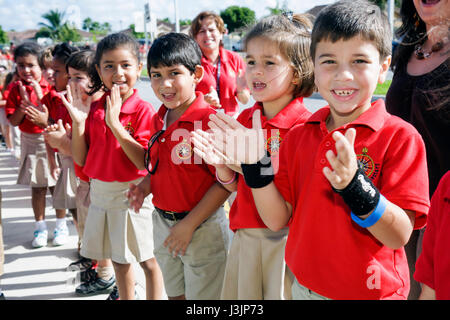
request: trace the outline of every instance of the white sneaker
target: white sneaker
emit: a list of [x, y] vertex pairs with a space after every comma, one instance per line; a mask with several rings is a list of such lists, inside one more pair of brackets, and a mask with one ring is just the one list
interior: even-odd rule
[[56, 246], [60, 246], [66, 244], [68, 240], [69, 232], [68, 228], [66, 224], [64, 224], [58, 228], [55, 228], [54, 233], [53, 245]]
[[32, 247], [37, 248], [43, 247], [47, 245], [48, 230], [37, 230], [35, 231], [34, 232], [34, 238], [32, 242]]

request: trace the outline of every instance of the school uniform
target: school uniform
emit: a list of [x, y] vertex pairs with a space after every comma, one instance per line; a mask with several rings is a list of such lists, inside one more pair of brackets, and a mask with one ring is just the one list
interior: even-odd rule
[[149, 168], [153, 173], [151, 177], [151, 187], [155, 209], [153, 216], [155, 256], [162, 270], [166, 293], [170, 297], [180, 296], [184, 294], [188, 300], [197, 299], [219, 299], [222, 286], [223, 276], [226, 261], [228, 238], [226, 216], [222, 206], [196, 229], [184, 256], [173, 257], [163, 245], [172, 227], [188, 214], [198, 203], [216, 181], [215, 174], [215, 168], [204, 163], [201, 158], [194, 154], [192, 144], [190, 140], [190, 133], [197, 129], [208, 130], [209, 115], [216, 112], [204, 100], [202, 93], [196, 92], [197, 98], [177, 121], [167, 127], [166, 120], [168, 110], [163, 104], [156, 115], [152, 118], [151, 129], [153, 136], [150, 141], [150, 164]]
[[414, 275], [415, 280], [426, 285], [435, 290], [437, 300], [450, 300], [450, 251], [449, 249], [450, 241], [450, 172], [449, 170], [442, 178], [431, 200], [431, 205], [427, 221], [427, 227], [424, 236], [422, 247], [422, 251], [416, 263], [416, 267]]
[[[324, 154], [330, 149], [336, 152], [332, 132], [327, 131], [326, 120], [330, 113], [329, 107], [325, 107], [313, 114], [305, 124], [296, 127], [289, 132], [281, 148], [279, 173], [275, 177], [275, 182], [282, 195], [293, 207], [285, 253], [286, 262], [295, 277], [298, 284], [323, 297], [334, 299], [406, 299], [410, 288], [408, 266], [404, 248], [393, 250], [382, 244], [367, 230], [359, 226], [351, 219], [350, 210], [340, 195], [333, 191], [331, 185], [322, 172], [324, 166], [330, 166]], [[400, 119], [386, 112], [384, 101], [380, 99], [372, 104], [371, 108], [352, 122], [336, 129], [344, 134], [348, 128], [356, 128], [356, 138], [354, 149], [359, 161], [364, 165], [364, 171], [385, 198], [403, 209], [415, 212], [415, 220], [414, 229], [424, 227], [429, 206], [427, 170], [425, 148], [422, 138], [412, 126]]]
[[[76, 204], [75, 197], [78, 184], [76, 176], [72, 157], [70, 156], [59, 153], [57, 149], [54, 149], [60, 169], [60, 173], [55, 186], [52, 198], [53, 200], [53, 207], [56, 209], [76, 209]], [[49, 111], [49, 123], [55, 123], [60, 119], [62, 120], [64, 125], [72, 122], [69, 114], [60, 97], [60, 93], [53, 89], [43, 97], [42, 102], [46, 106]]]
[[[265, 299], [270, 300], [289, 299], [292, 279], [286, 269], [284, 258], [284, 250], [288, 232], [287, 227], [277, 232], [271, 231], [263, 222], [257, 211], [251, 190], [246, 184], [243, 176], [239, 175], [237, 189], [236, 198], [231, 207], [229, 215], [230, 227], [234, 234], [228, 258], [221, 298], [229, 300], [242, 299], [246, 300]], [[306, 121], [311, 114], [304, 106], [302, 97], [293, 100], [274, 117], [268, 121], [263, 114], [263, 106], [258, 101], [252, 108], [244, 110], [237, 119], [241, 124], [248, 128], [252, 128], [253, 114], [255, 110], [260, 110], [262, 127], [265, 131], [266, 150], [270, 153], [275, 174], [279, 168], [278, 164], [280, 147], [285, 136], [291, 128]]]
[[[45, 143], [42, 134], [43, 129], [35, 125], [25, 117], [19, 126], [21, 134], [21, 154], [17, 184], [28, 185], [32, 187], [50, 187], [54, 186], [56, 182], [50, 173], [48, 165]], [[11, 116], [20, 105], [21, 101], [19, 82], [15, 82], [10, 91], [5, 108], [7, 117]], [[32, 86], [24, 83], [24, 86], [30, 98], [30, 100], [34, 105], [38, 105], [39, 100]], [[44, 78], [41, 78], [39, 84], [44, 95], [48, 93], [51, 88]]]
[[[90, 189], [90, 204], [84, 231], [83, 240], [80, 254], [85, 257], [98, 260], [111, 259], [115, 262], [125, 264], [145, 261], [153, 257], [152, 225], [151, 220], [151, 204], [147, 197], [141, 209], [138, 214], [128, 208], [127, 200], [125, 194], [129, 187], [129, 183], [139, 183], [146, 174], [146, 170], [138, 170], [125, 153], [105, 121], [105, 114], [106, 98], [110, 93], [103, 94], [102, 98], [92, 104], [90, 112], [86, 121], [85, 135], [88, 151], [83, 171], [91, 180]], [[155, 113], [154, 109], [151, 105], [140, 98], [136, 89], [134, 89], [134, 94], [123, 103], [119, 117], [120, 121], [134, 139], [145, 148], [150, 136], [149, 125], [151, 116]]]
[[197, 85], [196, 90], [201, 92], [204, 94], [209, 94], [211, 86], [215, 88], [218, 94], [221, 105], [226, 114], [233, 116], [235, 114], [239, 111], [239, 105], [236, 96], [237, 94], [236, 79], [239, 75], [239, 71], [241, 70], [245, 73], [246, 66], [244, 61], [238, 54], [220, 47], [219, 52], [219, 61], [216, 66], [204, 56], [202, 56], [201, 63], [205, 71], [201, 82]]

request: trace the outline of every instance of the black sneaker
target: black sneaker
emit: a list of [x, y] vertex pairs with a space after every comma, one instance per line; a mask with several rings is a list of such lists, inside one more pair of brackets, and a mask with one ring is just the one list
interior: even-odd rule
[[82, 283], [91, 281], [97, 278], [97, 270], [96, 265], [90, 265], [92, 266], [84, 271], [80, 272], [80, 282]]
[[0, 293], [0, 300], [6, 300], [6, 299], [3, 293]]
[[[119, 295], [118, 289], [117, 285], [115, 285], [109, 296], [108, 296], [106, 300], [120, 300]], [[135, 300], [140, 300], [140, 298], [136, 290], [135, 291]]]
[[105, 293], [109, 293], [112, 289], [112, 287], [115, 283], [115, 277], [114, 275], [108, 280], [104, 280], [100, 278], [96, 277], [95, 279], [91, 279], [91, 281], [85, 282], [78, 286], [75, 291], [77, 295], [82, 296], [87, 296]]
[[118, 288], [116, 284], [107, 298], [106, 300], [119, 300], [119, 297]]
[[83, 257], [80, 258], [80, 259], [70, 264], [68, 268], [71, 271], [79, 271], [81, 272], [91, 268], [93, 264], [91, 259]]

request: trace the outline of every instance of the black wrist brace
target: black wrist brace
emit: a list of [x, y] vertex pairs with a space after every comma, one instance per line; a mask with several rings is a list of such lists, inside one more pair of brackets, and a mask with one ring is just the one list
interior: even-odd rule
[[375, 209], [378, 203], [380, 198], [380, 194], [379, 190], [375, 187], [370, 178], [366, 176], [361, 164], [358, 161], [358, 168], [352, 180], [346, 188], [339, 190], [332, 187], [334, 191], [338, 193], [342, 197], [344, 201], [355, 215], [360, 216], [365, 215], [369, 213]]
[[272, 182], [274, 178], [273, 166], [272, 168], [270, 154], [267, 152], [265, 156], [261, 160], [254, 164], [240, 164], [243, 172], [244, 179], [247, 185], [251, 188], [261, 188], [266, 186]]

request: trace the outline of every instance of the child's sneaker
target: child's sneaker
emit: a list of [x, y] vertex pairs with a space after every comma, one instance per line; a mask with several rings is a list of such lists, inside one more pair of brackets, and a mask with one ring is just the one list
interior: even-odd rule
[[82, 296], [88, 296], [97, 294], [108, 293], [112, 290], [112, 287], [115, 283], [115, 277], [114, 275], [108, 280], [104, 280], [100, 278], [96, 277], [95, 279], [91, 279], [90, 281], [83, 283], [77, 287], [75, 291], [77, 295]]
[[[108, 296], [106, 300], [120, 300], [119, 295], [118, 289], [117, 285], [115, 285], [109, 296]], [[140, 300], [140, 298], [137, 292], [137, 290], [135, 290], [135, 300]]]
[[46, 229], [44, 230], [38, 230], [34, 231], [34, 238], [32, 242], [32, 247], [34, 248], [38, 248], [46, 246], [47, 244], [48, 231]]
[[55, 228], [54, 233], [53, 245], [56, 246], [60, 246], [66, 244], [68, 240], [69, 232], [68, 228], [66, 224], [62, 224], [59, 228]]

